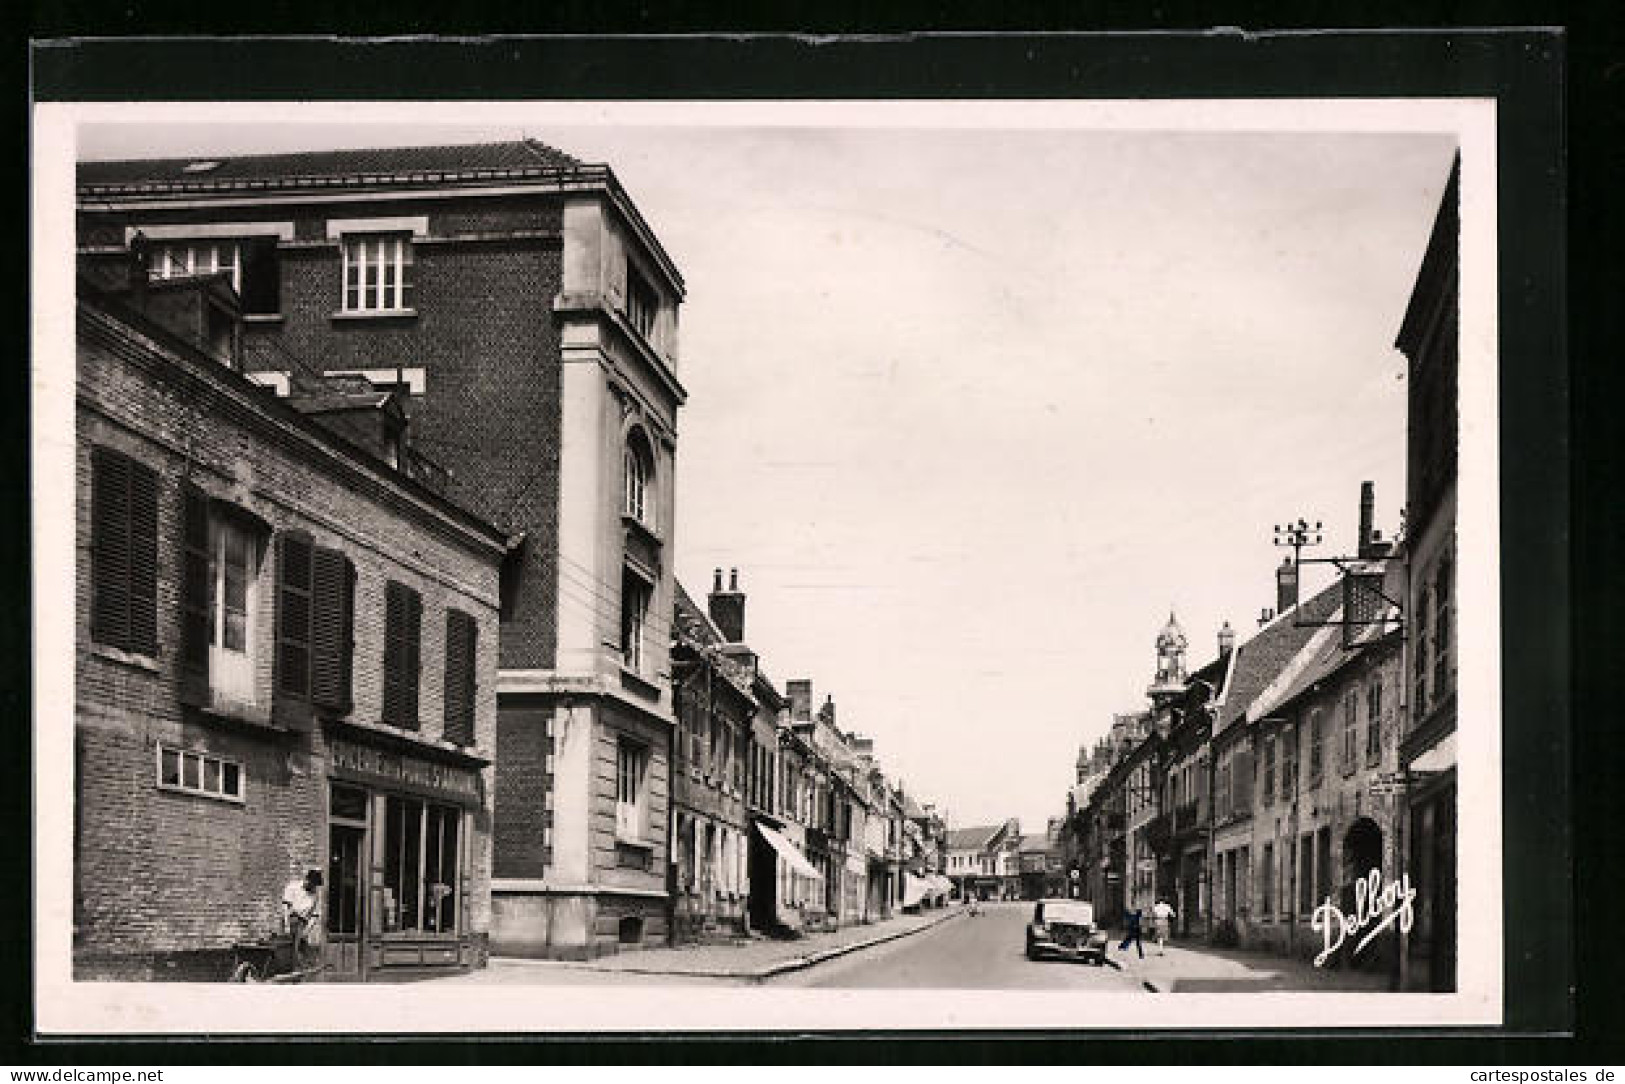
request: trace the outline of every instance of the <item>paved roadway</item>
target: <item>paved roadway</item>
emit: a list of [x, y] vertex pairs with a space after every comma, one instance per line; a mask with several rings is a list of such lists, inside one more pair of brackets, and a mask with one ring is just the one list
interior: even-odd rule
[[1027, 961], [1024, 949], [1025, 925], [1033, 910], [1030, 903], [985, 904], [979, 916], [954, 918], [929, 930], [770, 980], [766, 985], [779, 987], [836, 988], [1083, 989], [1102, 991], [1141, 992], [1140, 982], [1127, 976], [1113, 966], [1114, 944], [1103, 967], [1067, 960]]

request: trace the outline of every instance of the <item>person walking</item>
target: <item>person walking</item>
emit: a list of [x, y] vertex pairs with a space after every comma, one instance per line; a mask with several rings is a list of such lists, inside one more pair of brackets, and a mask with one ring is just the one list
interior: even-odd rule
[[1126, 934], [1119, 946], [1119, 951], [1125, 951], [1132, 941], [1137, 951], [1139, 958], [1143, 959], [1144, 955], [1141, 938], [1142, 918], [1142, 911], [1139, 907], [1125, 915]]
[[1173, 909], [1164, 898], [1159, 898], [1152, 909], [1154, 928], [1154, 933], [1159, 955], [1165, 955], [1165, 946], [1171, 931], [1171, 919], [1176, 915]]

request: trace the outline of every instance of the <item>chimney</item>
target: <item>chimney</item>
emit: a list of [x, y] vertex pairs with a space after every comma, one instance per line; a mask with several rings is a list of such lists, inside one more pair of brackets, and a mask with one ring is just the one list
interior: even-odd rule
[[728, 590], [722, 590], [721, 568], [717, 568], [714, 574], [714, 587], [708, 598], [708, 613], [727, 643], [736, 644], [743, 642], [745, 597], [739, 590], [737, 569], [731, 569]]
[[832, 727], [836, 727], [836, 708], [833, 702], [832, 696], [826, 694], [826, 700], [823, 706], [819, 709], [818, 716], [819, 720], [825, 722]]
[[1229, 654], [1233, 650], [1235, 643], [1235, 632], [1226, 620], [1217, 634], [1218, 648], [1219, 655], [1222, 657]]
[[1363, 559], [1371, 557], [1373, 534], [1374, 483], [1369, 480], [1361, 483], [1361, 492], [1359, 510], [1359, 524], [1357, 544], [1357, 555]]
[[1263, 608], [1260, 612], [1257, 624], [1261, 628], [1274, 619], [1275, 611], [1268, 608]]
[[1284, 613], [1298, 605], [1299, 570], [1290, 557], [1284, 558], [1282, 564], [1277, 570], [1277, 613]]
[[854, 752], [861, 757], [873, 757], [874, 743], [872, 737], [861, 736], [854, 734], [851, 742]]
[[792, 722], [810, 722], [811, 717], [812, 683], [809, 679], [793, 679], [786, 682], [786, 693], [790, 701]]

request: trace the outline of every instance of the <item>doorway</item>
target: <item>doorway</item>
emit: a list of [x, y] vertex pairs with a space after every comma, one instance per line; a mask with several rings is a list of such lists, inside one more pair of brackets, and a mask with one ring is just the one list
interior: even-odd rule
[[330, 820], [328, 854], [325, 962], [327, 976], [338, 981], [355, 981], [362, 978], [361, 941], [365, 922], [362, 865], [366, 839], [368, 799], [365, 790], [334, 784], [331, 789]]

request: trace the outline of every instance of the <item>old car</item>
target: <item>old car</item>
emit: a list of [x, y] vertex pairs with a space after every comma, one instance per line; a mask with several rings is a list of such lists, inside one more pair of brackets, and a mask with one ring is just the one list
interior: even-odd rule
[[1048, 956], [1090, 960], [1097, 966], [1104, 965], [1109, 937], [1095, 926], [1092, 902], [1080, 900], [1053, 898], [1036, 902], [1033, 918], [1026, 930], [1026, 956], [1032, 961]]

